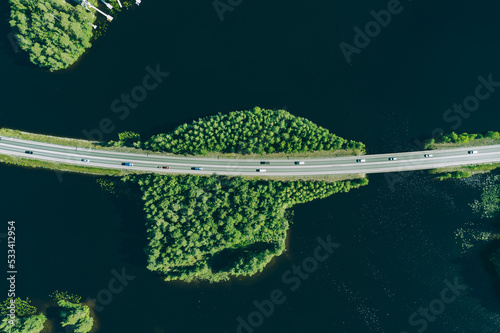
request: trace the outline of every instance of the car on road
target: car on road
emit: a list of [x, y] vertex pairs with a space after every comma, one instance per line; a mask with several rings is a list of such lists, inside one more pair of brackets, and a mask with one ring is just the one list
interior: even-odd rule
[[24, 152], [27, 154], [33, 154], [33, 151], [28, 151], [30, 150]]
[[306, 163], [302, 161], [297, 161], [293, 163], [296, 165], [303, 165]]
[[391, 157], [387, 159], [390, 161], [395, 161], [398, 159], [394, 157]]
[[169, 166], [159, 166], [156, 168], [165, 169], [169, 169]]
[[122, 165], [127, 166], [133, 166], [133, 163], [125, 162], [123, 163], [122, 164]]
[[356, 159], [356, 162], [361, 163], [366, 162], [366, 160], [364, 159]]
[[431, 154], [424, 154], [424, 157], [433, 157], [433, 155]]
[[81, 159], [82, 162], [89, 162], [89, 160], [87, 159]]
[[264, 169], [256, 169], [256, 172], [265, 172], [268, 170]]
[[198, 170], [203, 171], [203, 168], [199, 167], [192, 167], [191, 170]]
[[271, 163], [267, 161], [266, 161], [261, 161], [260, 164], [266, 165]]
[[471, 150], [467, 152], [469, 153], [467, 154], [476, 154], [479, 152], [475, 150]]

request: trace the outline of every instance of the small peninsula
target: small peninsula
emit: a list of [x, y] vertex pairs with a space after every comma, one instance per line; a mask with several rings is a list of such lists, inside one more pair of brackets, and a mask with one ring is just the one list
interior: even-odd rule
[[95, 32], [104, 31], [107, 21], [111, 21], [113, 17], [103, 11], [116, 11], [123, 6], [127, 8], [132, 5], [132, 0], [109, 0], [109, 2], [94, 0], [66, 0], [39, 1], [9, 0], [11, 11], [9, 23], [21, 49], [27, 52], [29, 59], [33, 64], [51, 71], [55, 71], [67, 68], [76, 62], [91, 45], [91, 41], [95, 36]]
[[298, 181], [248, 180], [240, 177], [180, 175], [129, 175], [119, 180], [115, 178], [100, 181], [103, 187], [112, 191], [116, 188], [123, 187], [122, 181], [128, 183], [131, 191], [140, 192], [135, 198], [142, 198], [145, 213], [148, 238], [148, 244], [145, 250], [150, 270], [162, 273], [167, 281], [172, 280], [190, 281], [205, 280], [216, 282], [239, 276], [250, 276], [262, 271], [273, 258], [283, 253], [292, 214], [291, 208], [295, 205], [327, 197], [336, 193], [344, 193], [369, 183], [367, 178], [335, 182], [315, 181]]

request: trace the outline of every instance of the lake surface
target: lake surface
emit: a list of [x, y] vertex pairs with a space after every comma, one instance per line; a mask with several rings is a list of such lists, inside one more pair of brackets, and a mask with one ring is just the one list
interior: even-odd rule
[[[492, 93], [461, 125], [442, 119], [446, 110], [475, 92], [479, 76], [500, 78], [499, 3], [491, 0], [449, 4], [401, 0], [402, 10], [348, 64], [339, 46], [342, 41], [353, 45], [355, 26], [363, 27], [374, 18], [369, 13], [387, 8], [388, 1], [349, 1], [339, 4], [323, 2], [244, 1], [221, 21], [209, 0], [204, 3], [143, 1], [142, 6], [120, 16], [111, 24], [106, 35], [70, 70], [51, 74], [28, 64], [9, 44], [6, 24], [1, 26], [0, 53], [1, 88], [0, 125], [45, 134], [85, 138], [84, 131], [93, 131], [107, 117], [114, 128], [104, 135], [104, 139], [115, 139], [120, 131], [131, 130], [149, 134], [163, 131], [201, 116], [255, 107], [284, 108], [296, 115], [305, 117], [345, 138], [363, 141], [371, 153], [420, 149], [414, 139], [429, 136], [435, 128], [466, 133], [500, 129], [500, 92]], [[90, 300], [106, 289], [117, 271], [136, 277], [98, 313], [100, 332], [174, 333], [179, 332], [237, 332], [237, 317], [246, 318], [257, 309], [253, 303], [268, 300], [272, 291], [279, 288], [286, 299], [253, 332], [443, 332], [498, 332], [500, 323], [500, 286], [484, 258], [493, 244], [480, 242], [466, 252], [455, 234], [459, 228], [496, 232], [489, 221], [479, 220], [467, 205], [480, 196], [483, 176], [456, 182], [434, 182], [423, 172], [370, 176], [369, 186], [296, 207], [290, 235], [289, 250], [259, 277], [229, 283], [190, 285], [164, 282], [161, 277], [148, 271], [142, 249], [145, 245], [144, 217], [140, 206], [102, 194], [93, 177], [3, 166], [0, 166], [0, 221], [17, 220], [18, 294], [40, 302], [55, 289], [67, 290]], [[313, 254], [319, 238], [330, 237], [341, 246], [293, 291], [281, 276]], [[147, 72], [158, 65], [170, 75], [126, 116], [111, 109], [112, 102], [141, 84]], [[408, 321], [413, 312], [440, 302], [442, 290], [455, 281], [467, 289], [424, 324], [411, 326]]]

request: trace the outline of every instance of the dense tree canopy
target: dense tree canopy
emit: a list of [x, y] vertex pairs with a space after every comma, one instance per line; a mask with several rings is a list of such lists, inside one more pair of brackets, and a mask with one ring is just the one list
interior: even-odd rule
[[[62, 0], [41, 1], [17, 0], [9, 0], [11, 7], [11, 25], [21, 48], [28, 52], [31, 62], [42, 67], [45, 67], [52, 71], [66, 68], [72, 64], [91, 46], [90, 41], [93, 31], [92, 25], [95, 18], [93, 14], [85, 10], [82, 6]], [[91, 3], [97, 4], [95, 0]]]
[[458, 134], [454, 132], [448, 133], [450, 134], [445, 134], [441, 133], [438, 137], [429, 139], [425, 144], [426, 149], [433, 149], [435, 144], [446, 143], [455, 143], [453, 144], [467, 143], [476, 140], [486, 139], [499, 140], [500, 138], [500, 133], [495, 131], [489, 131], [483, 134], [479, 133], [480, 134], [472, 133], [464, 133]]
[[94, 319], [90, 315], [90, 311], [89, 307], [85, 305], [77, 304], [64, 300], [60, 300], [57, 304], [61, 307], [60, 316], [62, 320], [61, 323], [62, 327], [70, 326], [72, 332], [79, 333], [86, 333], [90, 331], [93, 327]]
[[297, 181], [288, 182], [253, 180], [247, 180], [240, 177], [232, 178], [220, 176], [203, 177], [191, 175], [137, 175], [123, 178], [138, 184], [142, 190], [147, 220], [147, 226], [149, 243], [146, 250], [150, 270], [165, 274], [167, 280], [180, 280], [207, 279], [213, 281], [226, 279], [230, 276], [249, 275], [261, 271], [273, 257], [281, 254], [285, 247], [286, 232], [288, 228], [287, 211], [293, 205], [325, 197], [338, 192], [346, 192], [367, 183], [367, 179], [329, 183]]
[[52, 297], [55, 301], [65, 300], [73, 303], [80, 303], [82, 297], [75, 294], [70, 294], [66, 291], [62, 292], [57, 290], [48, 296]]
[[16, 324], [12, 326], [9, 322], [10, 318], [4, 318], [0, 324], [0, 333], [37, 333], [41, 332], [44, 328], [44, 324], [47, 319], [42, 313], [38, 315], [32, 315], [32, 316], [16, 318]]
[[292, 153], [316, 151], [331, 151], [345, 149], [357, 149], [364, 152], [365, 146], [359, 142], [345, 140], [331, 133], [326, 129], [318, 126], [305, 118], [296, 117], [284, 110], [263, 110], [257, 107], [252, 110], [244, 111], [235, 111], [224, 115], [220, 114], [197, 120], [190, 124], [185, 124], [178, 127], [172, 133], [155, 135], [145, 142], [142, 147], [156, 151], [185, 154], [204, 154], [211, 152], [252, 154], [279, 153]]
[[[15, 299], [16, 311], [15, 325], [11, 325], [13, 319], [8, 316], [9, 311], [10, 299], [6, 300], [0, 304], [1, 315], [0, 328], [0, 333], [40, 333], [44, 328], [44, 323], [48, 320], [44, 314], [37, 314], [37, 308], [31, 305], [29, 299], [23, 300], [19, 298]], [[85, 305], [79, 304], [81, 297], [77, 295], [56, 291], [50, 295], [57, 303], [62, 327], [67, 327], [66, 331], [78, 333], [87, 333], [92, 329], [94, 320], [90, 315], [90, 308]]]
[[[15, 308], [16, 316], [21, 317], [28, 316], [36, 314], [37, 310], [36, 306], [31, 305], [31, 301], [28, 297], [25, 301], [19, 297], [14, 300], [15, 304]], [[10, 311], [9, 312], [9, 307], [11, 303], [11, 299], [9, 298], [1, 303], [0, 304], [0, 314], [2, 317], [7, 315]]]
[[29, 298], [25, 300], [18, 298], [14, 299], [15, 305], [15, 324], [12, 326], [12, 319], [8, 315], [10, 312], [11, 299], [9, 298], [0, 303], [0, 312], [2, 320], [0, 323], [0, 333], [38, 333], [42, 331], [44, 327], [44, 324], [47, 319], [43, 314], [36, 315], [37, 311], [36, 307], [31, 305], [31, 302]]

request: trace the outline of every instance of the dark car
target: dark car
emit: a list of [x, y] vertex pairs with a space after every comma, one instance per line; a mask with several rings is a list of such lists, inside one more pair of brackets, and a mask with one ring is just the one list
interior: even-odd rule
[[169, 166], [158, 166], [158, 168], [165, 169], [169, 169]]
[[266, 161], [261, 161], [260, 164], [262, 165], [266, 165], [271, 163], [267, 161]]
[[191, 170], [198, 170], [202, 171], [204, 169], [200, 167], [192, 167]]
[[33, 154], [33, 151], [25, 151], [26, 154]]

